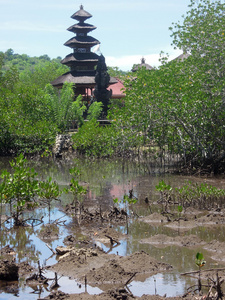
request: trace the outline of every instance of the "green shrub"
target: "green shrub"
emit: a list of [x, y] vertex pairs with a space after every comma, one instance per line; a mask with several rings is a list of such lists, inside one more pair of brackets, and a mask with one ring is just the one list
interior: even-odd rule
[[79, 129], [77, 133], [73, 135], [74, 148], [77, 152], [81, 154], [85, 154], [91, 156], [103, 157], [112, 155], [117, 145], [115, 132], [112, 130], [110, 126], [104, 127], [100, 126], [98, 122], [94, 119], [87, 122]]

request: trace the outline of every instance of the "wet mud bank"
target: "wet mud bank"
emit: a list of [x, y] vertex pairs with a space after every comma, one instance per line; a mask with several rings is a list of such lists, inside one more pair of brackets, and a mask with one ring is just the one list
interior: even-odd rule
[[[73, 235], [68, 236], [64, 241], [68, 246], [62, 248], [56, 264], [46, 268], [62, 276], [67, 276], [71, 279], [75, 279], [83, 285], [86, 286], [98, 287], [102, 292], [98, 295], [80, 294], [60, 295], [54, 292], [46, 298], [57, 297], [56, 299], [163, 299], [167, 298], [174, 299], [201, 299], [209, 293], [210, 286], [199, 294], [192, 290], [177, 297], [170, 297], [154, 295], [150, 295], [134, 296], [129, 289], [129, 285], [136, 281], [143, 282], [149, 277], [159, 273], [169, 273], [173, 270], [173, 266], [167, 263], [163, 262], [163, 256], [160, 262], [144, 251], [136, 252], [127, 256], [123, 256], [116, 254], [108, 254], [102, 249], [101, 245], [105, 245], [110, 249], [117, 246], [123, 239], [129, 239], [129, 234], [119, 233], [109, 222], [104, 222], [100, 219], [96, 208], [96, 219], [92, 213], [92, 220], [88, 222], [85, 216], [80, 223], [85, 240], [78, 250], [76, 247], [77, 241]], [[225, 251], [224, 242], [212, 241], [208, 243], [194, 234], [186, 234], [188, 230], [201, 226], [225, 226], [225, 210], [201, 211], [190, 209], [181, 215], [183, 220], [175, 221], [170, 221], [161, 214], [154, 213], [144, 217], [139, 217], [136, 221], [142, 223], [149, 223], [154, 224], [161, 223], [162, 226], [168, 227], [179, 233], [174, 237], [163, 234], [155, 235], [151, 237], [139, 240], [139, 244], [150, 244], [156, 247], [167, 247], [173, 245], [183, 248], [196, 248], [196, 252], [201, 247], [209, 252], [212, 258], [218, 253], [217, 262], [220, 261], [220, 267], [215, 267], [212, 269], [201, 269], [201, 276], [204, 283], [216, 279], [218, 275], [222, 290], [224, 288], [223, 283], [225, 279], [225, 264], [223, 264]], [[198, 281], [199, 272], [195, 270], [194, 271], [181, 274], [181, 276], [190, 276]], [[211, 285], [210, 299], [217, 299], [216, 292], [216, 284]], [[121, 218], [118, 222], [124, 225], [125, 219]]]
[[[138, 251], [126, 256], [122, 256], [117, 253], [111, 254], [111, 250], [130, 238], [129, 234], [117, 231], [115, 224], [126, 227], [127, 216], [122, 210], [113, 208], [109, 211], [100, 212], [97, 207], [91, 211], [86, 208], [80, 216], [75, 217], [77, 225], [82, 235], [82, 238], [77, 238], [76, 232], [68, 235], [64, 238], [63, 245], [54, 248], [50, 248], [56, 258], [57, 263], [47, 266], [34, 269], [27, 263], [15, 264], [15, 252], [13, 248], [8, 247], [2, 248], [2, 262], [0, 268], [1, 272], [4, 268], [9, 277], [2, 277], [1, 279], [8, 282], [7, 286], [13, 289], [14, 283], [20, 276], [26, 279], [26, 285], [34, 287], [42, 285], [48, 287], [49, 295], [42, 299], [165, 299], [166, 295], [164, 297], [156, 295], [148, 295], [136, 296], [130, 291], [129, 287], [134, 281], [143, 282], [148, 278], [159, 273], [171, 273], [175, 267], [171, 264], [164, 262], [164, 257], [159, 261], [144, 251]], [[225, 209], [201, 212], [190, 209], [182, 214], [182, 219], [171, 221], [162, 214], [158, 213], [153, 213], [146, 216], [135, 217], [135, 222], [142, 224], [157, 224], [157, 223], [178, 233], [172, 237], [165, 234], [156, 234], [150, 237], [139, 239], [139, 244], [145, 244], [153, 245], [157, 248], [167, 247], [173, 245], [183, 248], [196, 248], [196, 252], [201, 247], [210, 253], [211, 257], [220, 262], [220, 267], [201, 271], [203, 281], [219, 276], [221, 284], [221, 289], [223, 289], [223, 281], [225, 278], [225, 264], [224, 260], [225, 252], [225, 243], [214, 240], [208, 242], [193, 234], [186, 234], [191, 229], [204, 226], [206, 228], [212, 226], [225, 226]], [[88, 293], [70, 294], [60, 291], [60, 276], [65, 276], [85, 287], [92, 287], [100, 289], [98, 294], [92, 295]], [[58, 238], [56, 231], [56, 226], [42, 226], [39, 237], [46, 243]], [[182, 297], [188, 299], [204, 299], [199, 296], [190, 292], [179, 297], [166, 297], [169, 299], [182, 299]], [[199, 272], [195, 270], [181, 276], [191, 276], [197, 280]], [[52, 271], [56, 278], [49, 278], [45, 276], [45, 271]], [[63, 211], [70, 215], [74, 209], [67, 205]], [[208, 299], [216, 299], [215, 293]], [[103, 246], [110, 250], [105, 252]], [[201, 296], [207, 293], [202, 292]]]
[[[11, 228], [2, 214], [2, 220], [6, 226], [2, 227], [1, 262], [0, 271], [4, 269], [9, 278], [3, 276], [0, 282], [0, 298], [11, 299], [12, 294], [28, 299], [174, 299], [201, 299], [205, 297], [215, 300], [220, 287], [224, 292], [225, 244], [225, 213], [224, 204], [212, 206], [207, 209], [201, 209], [194, 207], [184, 207], [182, 211], [177, 212], [177, 204], [173, 205], [159, 202], [159, 195], [156, 191], [155, 187], [161, 179], [156, 176], [145, 176], [135, 169], [131, 173], [123, 167], [121, 174], [121, 163], [117, 162], [118, 171], [114, 171], [115, 166], [108, 165], [108, 169], [104, 171], [104, 164], [96, 164], [96, 168], [92, 170], [89, 162], [85, 164], [76, 162], [76, 167], [83, 168], [84, 176], [79, 178], [80, 182], [85, 182], [88, 192], [79, 203], [73, 200], [67, 195], [44, 212], [38, 207], [36, 219], [44, 221], [37, 226], [30, 225], [19, 228]], [[52, 175], [63, 187], [67, 185], [70, 179], [67, 170], [73, 165], [70, 161], [68, 166], [60, 164], [43, 169], [45, 176]], [[202, 292], [197, 292], [199, 273], [195, 263], [195, 256], [197, 252], [202, 252], [207, 263], [201, 268]], [[174, 182], [181, 185], [177, 178], [168, 177], [170, 182]], [[222, 178], [219, 182], [220, 187], [225, 186]], [[130, 197], [138, 201], [129, 203]], [[14, 272], [11, 278], [10, 267]], [[205, 179], [196, 178], [198, 182]], [[118, 198], [121, 202], [113, 201]], [[187, 178], [178, 179], [183, 181]]]

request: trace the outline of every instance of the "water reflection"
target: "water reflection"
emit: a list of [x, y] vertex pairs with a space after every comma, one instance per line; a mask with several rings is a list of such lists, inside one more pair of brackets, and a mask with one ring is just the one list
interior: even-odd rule
[[[169, 272], [171, 273], [162, 274], [164, 273], [159, 273], [146, 279], [144, 282], [137, 281], [133, 281], [129, 288], [135, 297], [136, 296], [140, 297], [145, 294], [156, 295], [171, 297], [183, 295], [186, 291], [186, 285], [187, 283], [185, 278], [181, 279], [179, 275], [177, 273]], [[190, 286], [195, 283], [196, 283], [193, 279], [189, 279], [188, 286]]]
[[[224, 187], [225, 180], [220, 178], [192, 178], [184, 176], [161, 175], [157, 174], [149, 175], [145, 173], [145, 166], [135, 162], [117, 160], [89, 160], [79, 159], [64, 161], [52, 161], [44, 159], [37, 161], [28, 161], [38, 173], [40, 179], [45, 179], [50, 176], [59, 183], [62, 188], [69, 184], [71, 178], [68, 170], [75, 166], [81, 171], [80, 180], [88, 185], [88, 193], [83, 203], [89, 207], [100, 206], [104, 209], [113, 204], [113, 198], [123, 199], [124, 194], [128, 194], [130, 189], [139, 200], [134, 209], [137, 215], [141, 216], [149, 214], [149, 207], [145, 202], [146, 196], [155, 212], [161, 209], [153, 204], [159, 199], [155, 187], [162, 179], [175, 188], [190, 180], [200, 182], [207, 182], [218, 187]], [[197, 251], [202, 251], [201, 246], [194, 249], [189, 249], [185, 247], [169, 246], [161, 248], [148, 244], [142, 244], [139, 240], [159, 234], [175, 237], [179, 233], [162, 225], [155, 225], [142, 222], [140, 217], [131, 221], [129, 225], [129, 234], [117, 248], [109, 249], [103, 245], [104, 251], [121, 255], [128, 255], [143, 250], [159, 261], [171, 264], [174, 268], [174, 272], [163, 274], [158, 274], [148, 278], [145, 282], [132, 282], [130, 289], [134, 295], [139, 296], [140, 289], [146, 294], [160, 293], [160, 295], [174, 296], [183, 294], [187, 287], [193, 284], [193, 279], [180, 277], [179, 273], [195, 269], [195, 256]], [[19, 262], [26, 261], [32, 265], [37, 266], [38, 259], [43, 265], [50, 265], [56, 263], [56, 258], [46, 245], [45, 241], [41, 240], [37, 234], [42, 225], [33, 223], [31, 227], [12, 228], [12, 223], [8, 223], [0, 232], [0, 238], [1, 248], [7, 245], [13, 247], [17, 254], [15, 259]], [[51, 209], [51, 222], [60, 218], [65, 219], [64, 226], [59, 225], [58, 239], [49, 241], [49, 245], [54, 249], [58, 245], [63, 245], [64, 238], [69, 234], [74, 234], [78, 237], [82, 235], [81, 229], [77, 227], [74, 219], [64, 215], [60, 208], [71, 202], [71, 194], [62, 194], [61, 203], [56, 202], [56, 206]], [[207, 242], [216, 239], [220, 241], [225, 241], [225, 227], [213, 227], [208, 228], [200, 227], [189, 230], [186, 234], [194, 234]], [[81, 293], [84, 289], [77, 287], [76, 281], [70, 282], [68, 278], [63, 277], [59, 283], [67, 293]], [[35, 211], [35, 219], [43, 218], [44, 224], [49, 222], [48, 210], [44, 208]], [[20, 282], [19, 289], [19, 295], [25, 299], [30, 299], [29, 293], [35, 292]], [[9, 160], [5, 158], [0, 158], [0, 169], [9, 168]], [[204, 249], [204, 255], [208, 267], [214, 264]], [[8, 299], [14, 296], [5, 291], [0, 295]], [[126, 229], [123, 225], [116, 229], [122, 233], [126, 233]], [[100, 292], [90, 288], [89, 293], [96, 293]], [[42, 297], [46, 296], [48, 291], [42, 291]], [[18, 286], [14, 291], [18, 294]], [[24, 214], [26, 218], [30, 214]]]

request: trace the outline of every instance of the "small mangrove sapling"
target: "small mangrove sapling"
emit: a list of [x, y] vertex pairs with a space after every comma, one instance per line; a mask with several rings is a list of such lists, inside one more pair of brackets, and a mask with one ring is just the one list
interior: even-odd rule
[[127, 233], [127, 235], [129, 231], [128, 218], [128, 207], [127, 207], [128, 205], [137, 204], [135, 203], [139, 200], [137, 198], [131, 197], [125, 194], [126, 195], [124, 195], [122, 200], [120, 200], [117, 198], [113, 199], [114, 204], [121, 203], [123, 203], [125, 206], [126, 217]]
[[43, 181], [39, 183], [40, 188], [39, 195], [43, 201], [45, 203], [48, 205], [49, 215], [49, 225], [50, 223], [50, 219], [51, 205], [51, 201], [54, 200], [60, 200], [57, 198], [61, 195], [61, 191], [59, 190], [59, 186], [54, 180], [53, 182], [51, 177], [50, 177], [45, 181]]
[[[32, 208], [38, 205], [36, 198], [38, 195], [40, 189], [39, 187], [39, 183], [37, 179], [37, 174], [33, 168], [28, 167], [27, 161], [22, 154], [10, 162], [12, 169], [12, 173], [5, 170], [2, 172], [1, 177], [4, 183], [4, 199], [5, 203], [10, 203], [10, 212], [16, 226], [24, 224], [24, 219], [20, 219], [20, 215], [21, 215], [25, 207]], [[13, 212], [13, 208], [15, 208], [15, 212]]]
[[[156, 190], [160, 192], [160, 201], [162, 204], [162, 212], [167, 212], [167, 208], [169, 200], [171, 196], [172, 187], [168, 184], [165, 183], [164, 180], [162, 180], [158, 183], [159, 184], [155, 186]], [[165, 207], [163, 207], [163, 203], [165, 203]]]
[[198, 252], [197, 251], [195, 262], [199, 269], [198, 287], [199, 293], [201, 290], [202, 285], [201, 282], [201, 269], [206, 263], [206, 261], [205, 261], [202, 253]]
[[64, 191], [64, 192], [73, 194], [73, 199], [72, 203], [75, 207], [75, 216], [77, 213], [77, 206], [79, 206], [79, 210], [81, 215], [81, 196], [85, 195], [87, 193], [87, 189], [80, 184], [79, 183], [78, 176], [80, 175], [80, 171], [76, 168], [74, 167], [69, 170], [72, 177], [70, 181], [69, 188], [65, 188]]

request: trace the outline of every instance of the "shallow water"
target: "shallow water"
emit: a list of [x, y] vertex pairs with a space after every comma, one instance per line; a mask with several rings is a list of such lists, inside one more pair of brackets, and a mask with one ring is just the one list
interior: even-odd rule
[[[167, 183], [177, 187], [189, 180], [200, 182], [207, 182], [218, 187], [224, 187], [225, 180], [220, 178], [192, 178], [185, 176], [178, 176], [154, 174], [150, 175], [145, 173], [145, 167], [139, 163], [123, 162], [119, 160], [91, 160], [93, 161], [75, 159], [66, 161], [29, 161], [38, 173], [40, 178], [46, 178], [50, 176], [63, 187], [69, 184], [70, 178], [69, 169], [75, 165], [81, 172], [80, 180], [87, 183], [89, 190], [84, 203], [89, 207], [100, 206], [104, 209], [113, 204], [114, 197], [120, 199], [132, 189], [134, 194], [139, 200], [135, 209], [138, 215], [145, 215], [149, 212], [144, 200], [147, 196], [152, 203], [158, 199], [155, 187], [162, 178]], [[139, 296], [143, 294], [157, 294], [171, 296], [181, 295], [185, 293], [187, 288], [195, 282], [193, 278], [179, 276], [180, 273], [195, 269], [195, 256], [197, 251], [204, 252], [204, 256], [207, 262], [207, 268], [214, 267], [216, 262], [210, 259], [206, 251], [202, 251], [201, 247], [193, 249], [175, 246], [168, 246], [164, 248], [158, 248], [152, 245], [139, 243], [140, 239], [146, 238], [156, 234], [165, 234], [173, 237], [180, 233], [160, 225], [154, 225], [143, 223], [140, 218], [131, 221], [129, 225], [129, 235], [127, 239], [121, 241], [120, 245], [109, 252], [121, 255], [128, 255], [134, 252], [144, 250], [159, 261], [171, 264], [174, 268], [173, 272], [151, 276], [143, 282], [132, 281], [129, 288], [134, 295]], [[26, 261], [35, 266], [39, 260], [42, 265], [51, 265], [56, 262], [56, 258], [43, 241], [37, 237], [37, 233], [40, 229], [40, 225], [32, 227], [10, 230], [10, 222], [1, 232], [1, 247], [8, 245], [12, 246], [17, 253], [16, 258], [17, 262]], [[64, 238], [74, 230], [73, 220], [60, 211], [59, 207], [71, 202], [70, 195], [62, 194], [61, 203], [56, 202], [50, 213], [51, 222], [60, 218], [64, 221], [64, 225], [59, 226], [59, 239], [49, 243], [54, 250], [57, 245], [63, 245]], [[19, 284], [13, 293], [8, 293], [5, 288], [1, 287], [4, 283], [0, 284], [0, 299], [35, 299], [46, 296], [49, 292], [48, 290], [35, 291], [25, 285], [23, 280], [19, 280]], [[199, 227], [190, 230], [184, 234], [195, 234], [208, 242], [214, 239], [225, 241], [224, 227], [220, 230], [213, 228], [207, 229]], [[81, 293], [86, 288], [81, 284], [64, 276], [59, 279], [60, 290], [69, 293]], [[37, 209], [35, 219], [44, 216], [44, 222], [48, 223], [49, 217], [47, 208]], [[9, 168], [8, 158], [1, 158], [0, 163], [0, 169]], [[86, 291], [92, 294], [99, 294], [101, 290], [88, 286]], [[116, 230], [126, 233], [126, 227], [120, 226]], [[102, 245], [103, 249], [108, 251], [109, 249]], [[46, 275], [53, 277], [51, 273]]]

